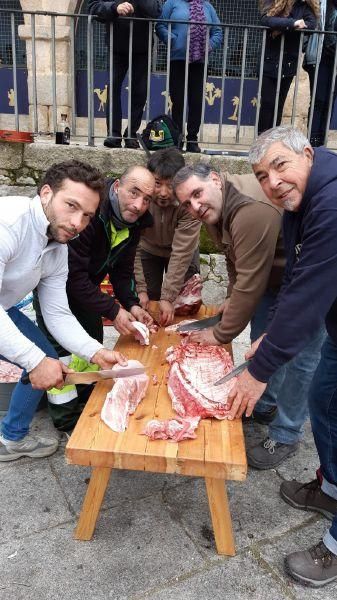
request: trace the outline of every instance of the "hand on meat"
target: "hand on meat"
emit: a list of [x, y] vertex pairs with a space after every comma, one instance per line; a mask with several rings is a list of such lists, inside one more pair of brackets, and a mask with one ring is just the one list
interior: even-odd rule
[[149, 302], [149, 297], [147, 293], [145, 292], [139, 292], [138, 295], [140, 302], [141, 307], [145, 310], [149, 309], [148, 308]]
[[121, 307], [120, 308], [117, 315], [113, 323], [114, 326], [120, 334], [129, 335], [134, 333], [134, 329], [132, 323], [132, 322], [136, 320], [132, 314]]
[[160, 323], [163, 327], [164, 326], [170, 325], [173, 321], [174, 317], [174, 307], [172, 303], [166, 300], [161, 300], [159, 304], [160, 314]]
[[247, 360], [252, 358], [256, 352], [261, 342], [266, 334], [264, 334], [261, 336], [256, 340], [252, 343], [251, 348], [247, 351], [245, 355], [245, 359]]
[[221, 345], [221, 344], [214, 336], [212, 327], [208, 329], [205, 329], [200, 331], [194, 330], [196, 331], [191, 331], [188, 336], [188, 341], [193, 343], [197, 343], [205, 345]]
[[131, 309], [130, 311], [137, 321], [138, 321], [145, 324], [149, 329], [153, 325], [154, 321], [151, 315], [145, 310], [139, 306], [138, 305], [134, 305]]
[[90, 362], [99, 365], [103, 369], [109, 369], [113, 365], [117, 363], [122, 366], [127, 366], [128, 361], [126, 357], [122, 353], [115, 351], [102, 348], [92, 356]]
[[35, 368], [30, 371], [29, 376], [30, 382], [34, 390], [35, 389], [40, 389], [47, 390], [54, 387], [61, 389], [64, 385], [64, 374], [74, 372], [70, 369], [59, 360], [47, 357], [45, 357]]
[[251, 415], [256, 403], [262, 395], [266, 388], [267, 384], [257, 380], [251, 375], [247, 369], [238, 376], [237, 381], [227, 397], [226, 408], [228, 411], [228, 419], [231, 420], [242, 417], [244, 413], [248, 417]]

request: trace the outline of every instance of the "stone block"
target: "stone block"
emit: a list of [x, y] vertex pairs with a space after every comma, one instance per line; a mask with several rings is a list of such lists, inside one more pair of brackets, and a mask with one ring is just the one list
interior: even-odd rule
[[25, 166], [35, 169], [40, 172], [45, 170], [54, 163], [76, 158], [100, 169], [104, 173], [108, 173], [111, 168], [111, 163], [108, 154], [103, 151], [93, 147], [78, 146], [74, 144], [67, 145], [57, 145], [53, 143], [43, 142], [37, 142], [26, 147], [24, 155], [24, 162]]
[[10, 177], [6, 176], [7, 175], [0, 174], [0, 186], [9, 185], [11, 184], [11, 180]]
[[23, 154], [23, 150], [24, 144], [19, 143], [1, 142], [0, 140], [0, 162], [1, 168], [14, 170], [22, 166]]

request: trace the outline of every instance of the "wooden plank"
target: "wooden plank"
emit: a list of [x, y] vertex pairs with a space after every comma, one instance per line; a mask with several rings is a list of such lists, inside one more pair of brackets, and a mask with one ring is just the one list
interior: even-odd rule
[[111, 472], [111, 468], [93, 468], [90, 480], [75, 532], [75, 538], [79, 540], [90, 540], [93, 534], [99, 512], [110, 477]]
[[216, 546], [218, 554], [234, 556], [235, 554], [235, 548], [230, 511], [229, 506], [225, 481], [219, 479], [205, 478], [205, 481], [213, 527], [215, 538]]

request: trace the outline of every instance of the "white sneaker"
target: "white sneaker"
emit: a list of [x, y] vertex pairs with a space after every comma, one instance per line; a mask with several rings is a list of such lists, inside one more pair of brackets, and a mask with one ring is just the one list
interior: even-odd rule
[[5, 439], [1, 433], [0, 436], [0, 462], [12, 461], [24, 456], [36, 458], [41, 458], [46, 457], [52, 454], [57, 450], [59, 442], [58, 439], [43, 437], [41, 436], [28, 434], [23, 438], [21, 440], [15, 441]]

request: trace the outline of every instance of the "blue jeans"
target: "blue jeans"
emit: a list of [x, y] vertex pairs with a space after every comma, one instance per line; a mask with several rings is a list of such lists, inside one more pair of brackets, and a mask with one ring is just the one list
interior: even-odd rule
[[[272, 376], [264, 393], [256, 406], [256, 412], [266, 412], [277, 404], [278, 414], [269, 426], [269, 437], [277, 442], [285, 444], [293, 444], [299, 441], [303, 434], [303, 426], [308, 414], [308, 393], [312, 378], [319, 361], [321, 348], [326, 335], [325, 326], [314, 332], [306, 347], [290, 361], [284, 365]], [[276, 299], [277, 292], [267, 290], [261, 300], [251, 321], [251, 342], [255, 340], [266, 331], [269, 311]]]
[[[321, 358], [310, 387], [308, 400], [310, 416], [314, 438], [320, 461], [320, 469], [324, 479], [332, 485], [335, 492], [334, 497], [337, 497], [337, 344], [328, 336], [322, 347]], [[333, 539], [337, 543], [337, 513], [334, 518], [329, 532]]]
[[[34, 390], [30, 384], [25, 385], [20, 382], [18, 382], [13, 391], [8, 411], [1, 423], [1, 432], [6, 439], [16, 441], [22, 439], [29, 431], [29, 427], [44, 392], [44, 390]], [[29, 339], [33, 342], [50, 357], [54, 358], [58, 358], [57, 353], [44, 335], [32, 321], [16, 308], [14, 307], [6, 312], [18, 329]], [[0, 356], [1, 360], [7, 360], [6, 357]], [[27, 374], [25, 370], [23, 374]]]

